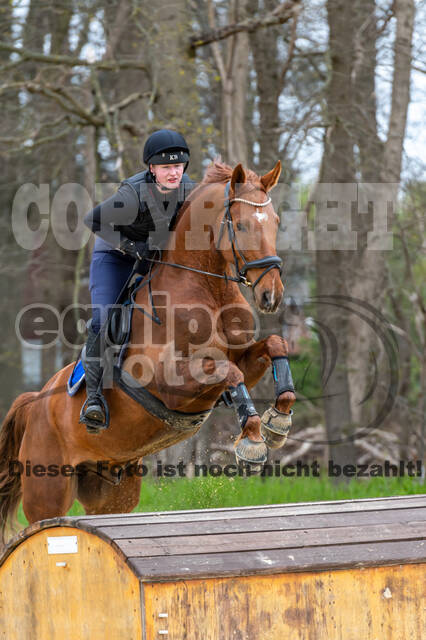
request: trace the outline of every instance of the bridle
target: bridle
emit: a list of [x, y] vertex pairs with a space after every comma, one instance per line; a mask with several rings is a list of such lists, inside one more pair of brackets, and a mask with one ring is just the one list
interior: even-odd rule
[[[282, 269], [282, 259], [278, 256], [268, 256], [252, 261], [247, 261], [238, 244], [231, 213], [231, 205], [235, 202], [240, 202], [257, 207], [267, 206], [271, 201], [270, 196], [264, 203], [257, 203], [241, 198], [229, 198], [230, 182], [228, 182], [225, 188], [225, 212], [222, 220], [218, 239], [216, 247], [218, 250], [223, 236], [225, 225], [227, 226], [228, 234], [233, 254], [235, 267], [238, 277], [234, 280], [246, 286], [254, 288], [265, 275], [273, 268], [278, 268], [281, 275]], [[266, 267], [253, 284], [247, 280], [246, 275], [247, 271], [254, 268], [261, 268]], [[239, 258], [242, 260], [243, 264], [240, 269]]]
[[[231, 205], [235, 202], [240, 202], [257, 207], [267, 206], [271, 201], [270, 197], [263, 203], [254, 202], [241, 198], [229, 198], [230, 186], [230, 181], [225, 186], [225, 211], [221, 224], [216, 248], [219, 249], [223, 236], [225, 227], [227, 228], [234, 259], [234, 264], [237, 276], [235, 277], [225, 273], [221, 274], [205, 271], [179, 264], [166, 262], [152, 258], [147, 258], [150, 262], [183, 269], [202, 274], [223, 279], [236, 282], [245, 286], [254, 288], [267, 273], [274, 268], [278, 268], [281, 275], [282, 269], [282, 259], [278, 256], [268, 256], [252, 261], [247, 261], [244, 255], [239, 247], [231, 213]], [[246, 277], [247, 270], [264, 267], [263, 271], [253, 284]], [[241, 269], [239, 259], [243, 262]]]

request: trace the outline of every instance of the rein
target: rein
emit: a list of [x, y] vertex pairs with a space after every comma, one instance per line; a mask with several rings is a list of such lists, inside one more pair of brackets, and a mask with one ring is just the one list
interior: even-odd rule
[[[235, 202], [240, 202], [257, 207], [262, 207], [268, 205], [271, 201], [270, 197], [263, 203], [254, 202], [241, 198], [229, 198], [230, 182], [227, 182], [225, 189], [225, 212], [221, 224], [216, 248], [219, 249], [226, 224], [228, 231], [228, 235], [231, 245], [234, 258], [234, 264], [237, 277], [232, 276], [225, 273], [221, 274], [201, 270], [176, 263], [165, 262], [161, 260], [151, 258], [147, 258], [150, 262], [187, 270], [209, 276], [236, 282], [245, 286], [254, 288], [265, 275], [273, 268], [278, 268], [282, 273], [282, 259], [278, 256], [268, 256], [252, 261], [247, 261], [238, 244], [231, 213], [231, 205]], [[250, 282], [246, 277], [246, 273], [249, 269], [266, 267], [254, 283]], [[243, 263], [240, 269], [239, 257]]]

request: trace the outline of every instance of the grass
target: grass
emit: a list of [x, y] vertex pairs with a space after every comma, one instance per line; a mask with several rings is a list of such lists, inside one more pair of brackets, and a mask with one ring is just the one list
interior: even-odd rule
[[287, 479], [273, 478], [212, 478], [208, 477], [195, 479], [182, 478], [178, 479], [161, 479], [157, 481], [146, 481], [142, 488], [140, 501], [136, 511], [154, 511], [230, 507], [293, 502], [301, 502], [375, 497], [380, 496], [405, 495], [425, 492], [426, 486], [411, 478], [376, 478], [363, 482], [353, 480], [347, 484], [333, 484], [328, 477]]
[[[148, 478], [143, 480], [140, 501], [135, 511], [143, 512], [245, 506], [267, 504], [286, 503], [378, 497], [426, 493], [426, 485], [417, 478], [404, 477], [400, 478], [387, 478], [353, 479], [347, 483], [334, 483], [326, 476], [316, 477], [278, 478], [272, 477], [230, 478], [222, 477], [159, 479]], [[68, 515], [81, 515], [85, 512], [79, 503], [75, 502]], [[19, 521], [24, 527], [27, 523], [25, 517], [20, 506]]]

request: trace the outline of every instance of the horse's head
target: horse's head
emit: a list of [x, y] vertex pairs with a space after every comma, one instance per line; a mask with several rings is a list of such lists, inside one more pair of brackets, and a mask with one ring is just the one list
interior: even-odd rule
[[164, 264], [204, 275], [236, 282], [252, 287], [255, 304], [260, 311], [267, 313], [275, 312], [282, 298], [284, 288], [280, 277], [282, 260], [276, 255], [276, 239], [279, 221], [268, 194], [277, 183], [281, 172], [281, 165], [279, 161], [271, 171], [260, 177], [252, 171], [245, 171], [240, 163], [234, 169], [218, 161], [209, 166], [199, 187], [193, 190], [181, 209], [176, 227], [175, 247], [166, 251]]
[[225, 191], [226, 197], [224, 218], [221, 220], [218, 234], [217, 247], [222, 253], [229, 264], [234, 264], [242, 282], [252, 287], [255, 304], [259, 310], [266, 313], [275, 312], [282, 298], [284, 288], [280, 278], [281, 268], [281, 260], [276, 254], [276, 240], [279, 221], [268, 194], [277, 183], [281, 172], [281, 164], [279, 160], [273, 170], [261, 177], [251, 172], [246, 173], [240, 163], [233, 170]]

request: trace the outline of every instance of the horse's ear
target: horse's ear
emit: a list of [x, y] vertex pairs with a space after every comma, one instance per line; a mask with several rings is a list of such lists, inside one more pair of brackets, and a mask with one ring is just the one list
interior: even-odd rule
[[246, 181], [246, 175], [241, 163], [239, 163], [233, 170], [231, 180], [230, 190], [231, 192], [235, 192], [235, 185], [241, 185], [245, 183]]
[[261, 182], [266, 191], [269, 191], [275, 187], [277, 183], [281, 173], [281, 163], [279, 159], [276, 165], [270, 172], [261, 177]]

